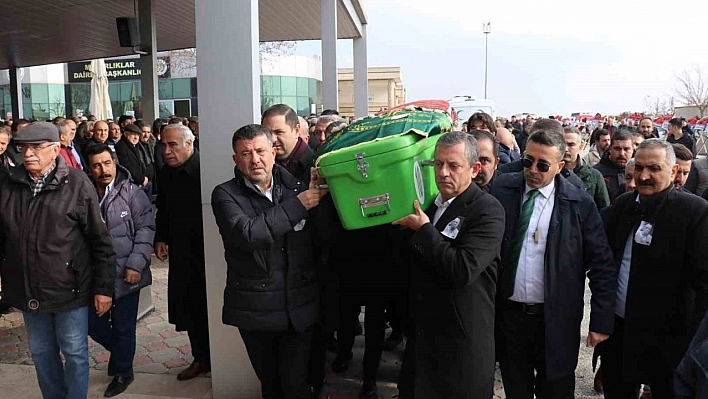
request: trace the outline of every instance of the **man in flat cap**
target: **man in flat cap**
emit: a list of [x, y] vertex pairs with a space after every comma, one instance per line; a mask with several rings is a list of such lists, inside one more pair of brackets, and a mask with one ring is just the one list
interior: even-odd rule
[[[58, 157], [60, 149], [59, 135], [56, 125], [41, 122], [30, 124], [16, 134], [14, 141], [24, 163], [12, 169], [0, 185], [0, 273], [8, 305], [22, 310], [40, 390], [45, 398], [87, 398], [89, 385], [88, 320], [90, 305], [94, 307], [97, 315], [101, 316], [111, 308], [114, 291], [115, 257], [110, 235], [101, 217], [99, 201], [95, 188], [84, 172], [68, 167], [63, 157]], [[64, 355], [65, 365], [60, 357], [60, 352]]]

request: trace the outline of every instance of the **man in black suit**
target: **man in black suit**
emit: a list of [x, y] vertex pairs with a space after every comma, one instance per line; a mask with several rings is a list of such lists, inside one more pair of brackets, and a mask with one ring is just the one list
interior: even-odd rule
[[580, 341], [580, 326], [583, 316], [586, 272], [592, 292], [590, 330], [586, 344], [592, 347], [607, 339], [613, 328], [617, 272], [598, 211], [592, 198], [584, 191], [573, 186], [559, 174], [564, 165], [563, 158], [565, 151], [564, 130], [558, 121], [549, 121], [544, 129], [537, 129], [529, 136], [524, 159], [524, 173], [509, 173], [497, 178], [491, 192], [502, 204], [506, 213], [506, 222], [502, 251], [501, 270], [498, 282], [497, 311], [497, 346], [505, 392], [508, 399], [541, 397], [573, 399], [575, 384], [574, 371], [577, 366]]
[[497, 200], [471, 183], [481, 169], [477, 143], [473, 136], [460, 132], [451, 132], [441, 137], [437, 143], [435, 153], [436, 183], [440, 192], [433, 206], [424, 213], [418, 202], [414, 201], [415, 213], [393, 223], [414, 230], [411, 243], [415, 250], [411, 273], [411, 313], [414, 333], [409, 337], [399, 386], [400, 398], [489, 398], [493, 395], [494, 375], [494, 301], [501, 242], [504, 229], [504, 211]]
[[679, 169], [672, 144], [660, 139], [647, 139], [639, 147], [635, 157], [634, 170], [635, 190], [622, 195], [609, 207], [602, 211], [606, 230], [614, 258], [614, 265], [618, 272], [618, 286], [616, 299], [614, 331], [610, 339], [597, 348], [601, 353], [605, 396], [609, 399], [637, 398], [640, 383], [648, 383], [655, 399], [673, 398], [673, 373], [684, 355], [708, 307], [708, 248], [704, 242], [708, 232], [708, 203], [694, 195], [676, 189], [672, 183]]

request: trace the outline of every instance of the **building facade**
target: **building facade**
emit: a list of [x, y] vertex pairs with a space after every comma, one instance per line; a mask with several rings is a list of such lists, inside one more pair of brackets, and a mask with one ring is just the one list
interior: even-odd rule
[[[404, 86], [402, 72], [400, 67], [370, 67], [368, 70], [368, 104], [369, 114], [373, 114], [385, 109], [397, 106], [406, 102], [406, 90]], [[340, 115], [349, 117], [355, 115], [354, 108], [354, 73], [352, 68], [338, 68]]]
[[[29, 119], [44, 120], [60, 116], [89, 116], [92, 74], [88, 70], [91, 61], [83, 61], [24, 68], [20, 69], [24, 118]], [[262, 110], [273, 104], [286, 103], [304, 117], [322, 110], [322, 84], [321, 61], [319, 56], [267, 55], [261, 59], [261, 104]], [[182, 117], [198, 115], [198, 105], [196, 55], [194, 49], [158, 53], [157, 67], [160, 117], [166, 118], [173, 114]], [[109, 92], [114, 118], [124, 114], [142, 117], [141, 70], [139, 56], [105, 59], [109, 85]], [[11, 119], [11, 101], [9, 75], [5, 70], [0, 75], [0, 119]]]

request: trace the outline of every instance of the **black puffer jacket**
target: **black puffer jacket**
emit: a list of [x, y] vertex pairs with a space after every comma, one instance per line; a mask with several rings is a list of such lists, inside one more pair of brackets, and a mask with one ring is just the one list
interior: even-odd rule
[[0, 274], [8, 304], [25, 312], [49, 313], [69, 310], [90, 304], [95, 293], [111, 297], [114, 293], [115, 256], [110, 235], [101, 217], [96, 190], [84, 172], [67, 167], [62, 157], [57, 157], [55, 170], [48, 176], [45, 189], [33, 197], [29, 175], [23, 166], [11, 169], [8, 177], [0, 183]]
[[306, 188], [283, 168], [275, 164], [273, 171], [273, 203], [239, 171], [235, 169], [235, 178], [216, 187], [212, 194], [212, 208], [224, 243], [227, 266], [227, 280], [224, 295], [223, 322], [245, 330], [278, 332], [287, 331], [291, 324], [296, 332], [304, 331], [318, 320], [319, 313], [318, 290], [313, 252], [312, 223], [306, 219], [310, 215], [296, 196]]
[[[127, 170], [118, 165], [117, 175], [112, 189], [109, 193], [101, 208], [102, 215], [111, 235], [116, 256], [115, 298], [118, 299], [131, 293], [136, 292], [152, 283], [152, 277], [150, 269], [150, 263], [155, 231], [155, 219], [151, 204], [143, 190], [139, 189], [132, 181]], [[125, 267], [142, 273], [140, 283], [131, 284], [124, 281]]]

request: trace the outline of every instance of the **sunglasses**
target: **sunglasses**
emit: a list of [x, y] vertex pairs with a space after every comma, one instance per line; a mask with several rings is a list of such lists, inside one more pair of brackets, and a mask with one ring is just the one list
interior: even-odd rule
[[[536, 161], [536, 166], [539, 171], [543, 173], [548, 172], [551, 166], [552, 165], [548, 163], [543, 161]], [[523, 167], [527, 169], [532, 167], [534, 163], [535, 162], [528, 158], [524, 158], [523, 157], [522, 162]]]

